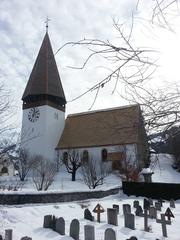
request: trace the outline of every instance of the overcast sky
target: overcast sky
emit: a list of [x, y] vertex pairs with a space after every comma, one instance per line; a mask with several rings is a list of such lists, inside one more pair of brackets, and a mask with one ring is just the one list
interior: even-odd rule
[[[151, 47], [160, 51], [159, 60], [160, 68], [154, 77], [156, 83], [168, 81], [179, 81], [179, 76], [180, 34], [180, 21], [179, 16], [172, 15], [171, 20], [174, 32], [158, 28], [154, 25], [153, 28], [147, 28], [147, 24], [142, 19], [150, 16], [151, 8], [151, 1], [141, 0], [137, 10], [137, 0], [131, 0], [53, 0], [49, 1], [43, 0], [0, 0], [0, 80], [5, 82], [7, 88], [11, 90], [12, 96], [14, 100], [15, 110], [15, 118], [18, 126], [20, 126], [21, 120], [21, 108], [22, 104], [21, 99], [25, 86], [27, 82], [45, 33], [45, 22], [47, 15], [51, 20], [49, 23], [49, 34], [54, 52], [65, 43], [71, 41], [77, 41], [84, 38], [91, 38], [107, 40], [118, 39], [115, 31], [112, 26], [113, 22], [113, 18], [128, 25], [131, 21], [132, 11], [136, 19], [134, 29], [137, 34], [136, 44], [145, 47]], [[87, 55], [87, 51], [77, 47], [71, 47], [69, 46], [60, 51], [56, 56], [56, 60], [67, 100], [70, 100], [84, 92], [103, 77], [103, 71], [98, 67], [97, 62], [90, 61], [86, 70], [75, 70], [67, 67], [70, 66], [81, 66]], [[116, 93], [112, 95], [112, 89], [111, 85], [107, 85], [100, 94], [92, 109], [99, 109], [119, 106], [125, 104]], [[76, 101], [67, 104], [67, 113], [71, 113], [83, 111], [87, 111], [93, 101], [94, 92]]]

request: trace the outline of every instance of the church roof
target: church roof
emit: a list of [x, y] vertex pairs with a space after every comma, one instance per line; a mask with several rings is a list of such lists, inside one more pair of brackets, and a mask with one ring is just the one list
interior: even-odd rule
[[34, 95], [49, 95], [51, 96], [60, 98], [65, 100], [65, 96], [61, 82], [61, 81], [56, 63], [53, 52], [48, 34], [47, 32], [45, 35], [40, 49], [36, 60], [29, 78], [29, 80], [25, 89], [22, 99], [24, 101], [26, 101], [27, 97]]
[[65, 122], [65, 127], [62, 135], [57, 146], [57, 149], [78, 148], [90, 147], [101, 146], [126, 144], [137, 143], [138, 139], [138, 128], [140, 124], [140, 109], [139, 105], [132, 105], [124, 107], [103, 110], [90, 112], [78, 114], [68, 115], [68, 116]]

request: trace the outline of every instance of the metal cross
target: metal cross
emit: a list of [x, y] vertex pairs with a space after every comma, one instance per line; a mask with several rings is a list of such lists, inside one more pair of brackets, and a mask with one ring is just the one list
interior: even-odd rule
[[50, 20], [48, 17], [48, 15], [45, 22], [44, 22], [46, 25], [46, 32], [48, 32], [48, 23]]

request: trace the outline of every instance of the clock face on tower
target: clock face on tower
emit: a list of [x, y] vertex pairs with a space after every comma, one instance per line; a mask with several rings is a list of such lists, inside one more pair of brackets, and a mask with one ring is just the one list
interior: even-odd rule
[[40, 115], [40, 110], [36, 107], [32, 108], [31, 108], [28, 113], [28, 118], [31, 122], [35, 122], [39, 119]]

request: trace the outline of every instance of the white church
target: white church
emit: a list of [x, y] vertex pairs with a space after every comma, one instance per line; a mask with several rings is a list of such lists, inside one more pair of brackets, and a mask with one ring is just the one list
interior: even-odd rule
[[52, 161], [54, 161], [60, 158], [66, 157], [67, 151], [74, 148], [85, 160], [94, 159], [101, 161], [112, 161], [112, 165], [115, 170], [117, 164], [125, 158], [134, 161], [139, 168], [143, 167], [147, 159], [147, 140], [142, 118], [140, 105], [131, 105], [123, 107], [87, 112], [69, 115], [65, 119], [66, 100], [51, 44], [48, 33], [46, 32], [36, 60], [31, 73], [22, 97], [23, 105], [22, 134], [21, 132], [23, 145], [31, 154], [40, 155]]

